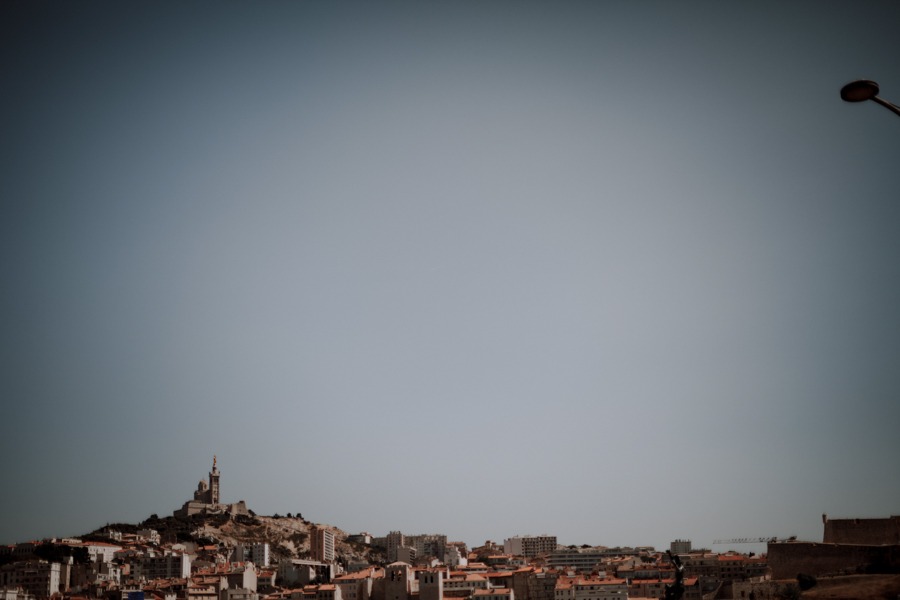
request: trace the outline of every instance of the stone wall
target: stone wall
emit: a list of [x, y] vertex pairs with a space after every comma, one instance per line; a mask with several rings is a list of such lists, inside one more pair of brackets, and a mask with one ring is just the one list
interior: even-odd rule
[[869, 546], [863, 545], [831, 544], [804, 542], [780, 542], [768, 544], [768, 561], [773, 579], [793, 579], [800, 573], [817, 576], [842, 573], [887, 573], [900, 571], [900, 545]]
[[874, 545], [900, 545], [900, 516], [892, 516], [888, 518], [856, 519], [831, 519], [824, 517], [824, 529], [823, 542], [837, 544]]

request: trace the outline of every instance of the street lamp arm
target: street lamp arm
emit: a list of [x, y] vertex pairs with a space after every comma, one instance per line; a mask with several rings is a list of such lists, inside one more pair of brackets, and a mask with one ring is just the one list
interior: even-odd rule
[[896, 105], [877, 96], [876, 96], [871, 99], [875, 102], [886, 108], [899, 116], [900, 116], [900, 108]]

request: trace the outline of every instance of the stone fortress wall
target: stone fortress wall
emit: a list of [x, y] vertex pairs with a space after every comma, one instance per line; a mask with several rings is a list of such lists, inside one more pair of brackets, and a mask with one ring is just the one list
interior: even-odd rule
[[773, 579], [794, 578], [800, 573], [816, 576], [836, 574], [865, 573], [883, 573], [900, 572], [900, 515], [887, 518], [859, 519], [830, 519], [823, 514], [824, 535], [822, 543], [793, 541], [769, 543], [767, 551], [769, 565]]
[[900, 516], [892, 516], [888, 518], [856, 519], [829, 519], [827, 515], [823, 515], [824, 533], [823, 542], [837, 544], [876, 545], [900, 545]]
[[875, 546], [819, 543], [809, 542], [777, 542], [768, 544], [767, 557], [773, 579], [792, 579], [801, 573], [815, 576], [862, 573], [881, 573], [896, 572], [900, 567], [900, 546], [894, 545]]

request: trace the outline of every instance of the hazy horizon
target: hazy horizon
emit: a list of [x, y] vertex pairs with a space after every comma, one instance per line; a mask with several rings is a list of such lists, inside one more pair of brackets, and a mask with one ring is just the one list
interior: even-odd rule
[[900, 3], [492, 2], [422, 3], [3, 3], [0, 21], [4, 80], [0, 230], [3, 422], [0, 543], [84, 533], [110, 522], [133, 522], [179, 509], [218, 455], [224, 502], [243, 500], [258, 514], [293, 513], [352, 532], [438, 532], [473, 545], [524, 534], [553, 534], [564, 544], [667, 546], [678, 537], [708, 548], [714, 539], [771, 536], [821, 540], [821, 517], [883, 517], [899, 513], [900, 390], [900, 119], [873, 103], [845, 104], [837, 93], [848, 80], [875, 78], [887, 99], [900, 103]]

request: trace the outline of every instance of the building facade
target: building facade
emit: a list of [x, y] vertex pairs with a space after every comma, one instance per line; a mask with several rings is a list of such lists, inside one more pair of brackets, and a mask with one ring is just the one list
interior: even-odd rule
[[20, 561], [0, 567], [0, 588], [21, 588], [27, 594], [33, 595], [37, 600], [48, 598], [53, 594], [62, 591], [61, 586], [62, 580], [61, 576], [62, 564], [44, 561]]
[[556, 550], [558, 545], [556, 536], [542, 535], [540, 536], [517, 536], [504, 540], [504, 552], [507, 554], [523, 556], [529, 558], [533, 558], [539, 555], [552, 553]]
[[692, 550], [692, 544], [691, 540], [676, 539], [670, 543], [670, 552], [675, 555], [685, 554], [689, 554]]
[[335, 538], [334, 533], [331, 529], [321, 526], [314, 526], [310, 528], [310, 555], [312, 560], [328, 563], [334, 562], [335, 556]]
[[397, 562], [397, 549], [401, 547], [405, 546], [405, 536], [399, 531], [390, 531], [385, 539], [385, 544], [387, 551], [387, 558], [389, 562]]

